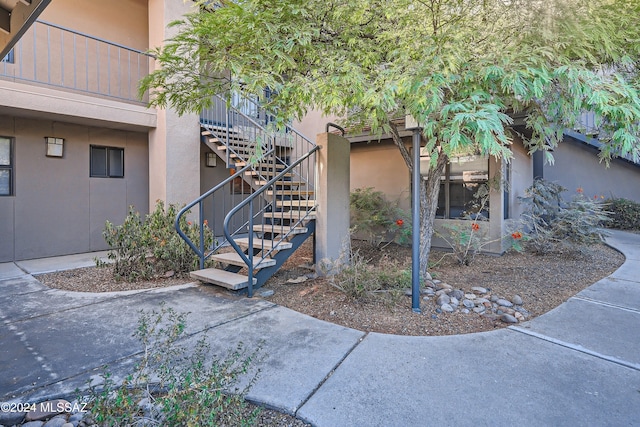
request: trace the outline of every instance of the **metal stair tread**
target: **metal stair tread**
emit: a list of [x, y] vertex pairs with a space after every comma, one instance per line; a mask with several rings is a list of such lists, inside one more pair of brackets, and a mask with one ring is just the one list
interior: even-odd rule
[[289, 234], [290, 235], [306, 233], [309, 230], [305, 227], [296, 227], [277, 225], [259, 224], [253, 226], [253, 231], [260, 233], [285, 234]]
[[[289, 187], [294, 186], [306, 186], [307, 184], [306, 182], [302, 181], [293, 181], [279, 180], [274, 183], [274, 185], [279, 186]], [[266, 180], [256, 180], [256, 184], [262, 186], [266, 185], [269, 182]]]
[[316, 206], [316, 200], [276, 200], [276, 207], [303, 208], [312, 208]]
[[204, 125], [201, 124], [201, 135], [204, 136], [211, 136], [215, 135], [214, 132], [219, 132], [224, 133], [228, 132], [231, 135], [239, 135], [239, 131], [232, 129], [234, 128], [228, 128], [224, 126], [220, 126]]
[[[206, 268], [208, 269], [199, 270], [190, 272], [190, 277], [201, 281], [205, 283], [211, 283], [232, 290], [239, 290], [248, 287], [248, 277], [243, 275], [216, 268]], [[254, 285], [258, 282], [254, 277], [253, 281]]]
[[294, 210], [283, 212], [266, 212], [262, 214], [264, 218], [285, 219], [298, 220], [304, 218], [310, 220], [316, 219], [316, 214], [314, 210], [313, 212]]
[[[253, 237], [253, 249], [259, 249], [270, 250], [275, 247], [277, 251], [278, 250], [282, 250], [289, 249], [293, 246], [291, 243], [284, 240], [279, 240], [275, 241], [270, 239], [262, 239]], [[249, 247], [249, 237], [245, 238], [238, 238], [233, 240], [240, 246], [243, 247]]]
[[[252, 170], [245, 172], [246, 175], [257, 176], [272, 176], [277, 174], [280, 173], [279, 171], [275, 172], [273, 170], [269, 171], [261, 171]], [[283, 173], [282, 177], [293, 177], [293, 173], [288, 172], [284, 174]]]
[[[286, 190], [278, 189], [276, 190], [275, 191], [275, 195], [284, 196], [309, 196], [314, 194], [316, 192], [313, 190], [292, 190], [288, 189]], [[266, 193], [269, 197], [274, 195], [274, 191], [272, 190], [267, 190]]]
[[[212, 255], [210, 258], [216, 261], [237, 266], [243, 267], [247, 267], [247, 265], [240, 255], [235, 252], [228, 252], [230, 253], [216, 254]], [[254, 265], [254, 269], [259, 269], [272, 266], [276, 264], [275, 260], [268, 258], [254, 257], [253, 260]]]

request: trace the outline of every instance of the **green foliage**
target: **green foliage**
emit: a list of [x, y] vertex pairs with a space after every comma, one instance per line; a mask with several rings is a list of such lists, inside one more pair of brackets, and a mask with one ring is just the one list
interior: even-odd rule
[[607, 225], [607, 227], [625, 230], [640, 230], [640, 203], [630, 200], [622, 198], [606, 199], [604, 203], [606, 211], [610, 214], [610, 221]]
[[585, 196], [580, 188], [568, 203], [564, 201], [561, 194], [567, 190], [557, 184], [537, 179], [532, 186], [525, 191], [525, 197], [519, 198], [525, 204], [526, 209], [521, 218], [522, 225], [527, 232], [528, 240], [527, 245], [539, 254], [557, 250], [579, 250], [584, 246], [601, 242], [606, 233], [600, 228], [608, 222], [609, 218], [604, 205], [597, 200]]
[[[602, 156], [606, 160], [612, 155], [639, 155], [640, 102], [635, 62], [640, 54], [640, 29], [634, 20], [640, 13], [639, 0], [595, 0], [587, 3], [570, 0], [528, 1], [514, 0], [407, 2], [403, 0], [354, 0], [337, 4], [317, 0], [223, 1], [213, 8], [208, 0], [199, 0], [191, 13], [173, 24], [177, 34], [155, 53], [161, 67], [144, 79], [140, 91], [151, 90], [153, 105], [173, 106], [180, 112], [199, 111], [211, 103], [211, 95], [239, 91], [261, 97], [266, 86], [274, 91], [267, 105], [279, 124], [293, 117], [302, 117], [311, 108], [350, 119], [350, 125], [371, 127], [378, 135], [389, 128], [389, 119], [404, 116], [405, 110], [424, 124], [423, 133], [429, 153], [440, 148], [446, 155], [465, 147], [474, 147], [483, 154], [509, 157], [511, 119], [505, 112], [522, 113], [531, 132], [530, 148], [548, 150], [561, 141], [563, 128], [575, 128], [583, 111], [594, 111], [602, 131]], [[234, 80], [223, 79], [230, 70]]]
[[412, 278], [411, 271], [403, 268], [396, 262], [383, 258], [377, 265], [373, 265], [358, 252], [349, 250], [348, 257], [349, 263], [346, 265], [342, 264], [338, 267], [327, 261], [320, 266], [325, 272], [334, 273], [329, 275], [329, 283], [350, 297], [362, 301], [368, 301], [375, 298], [379, 299], [384, 298], [395, 301], [403, 294], [406, 289], [411, 287]]
[[[312, 109], [344, 118], [346, 126], [354, 131], [366, 128], [378, 137], [394, 128], [392, 120], [410, 113], [422, 126], [423, 154], [430, 155], [432, 172], [451, 154], [466, 151], [503, 158], [511, 157], [513, 114], [521, 117], [528, 130], [520, 135], [531, 152], [542, 149], [551, 161], [551, 151], [563, 138], [563, 130], [577, 128], [585, 110], [595, 114], [604, 162], [617, 155], [640, 158], [640, 82], [637, 65], [640, 52], [639, 0], [555, 0], [541, 1], [519, 0], [452, 1], [358, 0], [331, 2], [316, 0], [246, 0], [239, 2], [198, 0], [192, 12], [173, 24], [175, 35], [155, 54], [160, 67], [142, 81], [140, 92], [150, 91], [152, 105], [174, 107], [179, 113], [199, 112], [211, 104], [214, 93], [230, 98], [235, 91], [259, 97], [279, 124], [303, 116]], [[433, 191], [421, 201], [421, 224], [434, 224], [427, 212], [437, 204], [437, 191]], [[430, 233], [421, 234], [421, 259], [428, 259]], [[397, 144], [410, 169], [413, 163], [403, 144]], [[264, 99], [264, 87], [272, 89], [271, 99]], [[220, 78], [230, 73], [233, 79]]]
[[[166, 210], [163, 202], [158, 200], [154, 211], [144, 218], [131, 206], [123, 224], [116, 226], [107, 220], [103, 234], [105, 240], [111, 249], [108, 255], [109, 259], [114, 261], [114, 274], [119, 278], [129, 281], [146, 280], [160, 276], [168, 272], [181, 275], [198, 268], [198, 258], [174, 229], [174, 222], [178, 212], [178, 207], [172, 204], [168, 206]], [[190, 224], [183, 215], [181, 219], [181, 228], [194, 242], [199, 242], [200, 227], [196, 224]], [[205, 247], [210, 247], [213, 242], [213, 234], [205, 222]]]
[[248, 355], [241, 344], [224, 359], [219, 359], [210, 355], [210, 349], [204, 338], [199, 340], [193, 349], [181, 346], [178, 341], [183, 338], [186, 324], [186, 315], [163, 305], [160, 310], [148, 312], [141, 311], [137, 329], [134, 335], [143, 346], [141, 360], [121, 384], [117, 384], [107, 368], [102, 372], [102, 384], [90, 384], [88, 408], [99, 425], [108, 426], [155, 425], [184, 426], [253, 425], [259, 412], [247, 410], [243, 397], [254, 382], [240, 390], [237, 385], [240, 376], [246, 374], [259, 349]]
[[509, 235], [503, 236], [496, 239], [489, 239], [488, 234], [489, 222], [483, 219], [481, 213], [486, 211], [489, 201], [491, 190], [498, 188], [499, 179], [494, 179], [492, 182], [482, 185], [474, 195], [471, 211], [466, 213], [464, 222], [455, 224], [447, 223], [443, 225], [444, 231], [436, 233], [451, 246], [453, 253], [460, 265], [470, 265], [483, 248], [492, 243], [507, 241], [510, 243], [510, 250], [523, 251], [522, 241], [527, 239], [521, 232], [515, 231]]
[[372, 246], [379, 247], [383, 241], [391, 242], [396, 241], [400, 244], [408, 244], [411, 240], [411, 219], [409, 214], [385, 198], [384, 194], [369, 187], [354, 190], [350, 196], [350, 216], [352, 231], [363, 235]]

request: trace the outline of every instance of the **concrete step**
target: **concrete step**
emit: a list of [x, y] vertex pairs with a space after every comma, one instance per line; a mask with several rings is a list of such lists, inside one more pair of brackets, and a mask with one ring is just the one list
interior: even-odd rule
[[[247, 265], [240, 255], [235, 252], [231, 252], [229, 253], [211, 255], [213, 256], [209, 257], [213, 260], [218, 261], [225, 264], [229, 264], [242, 267], [246, 267]], [[260, 269], [272, 266], [276, 264], [276, 260], [268, 258], [264, 259], [260, 257], [253, 257], [254, 269]]]
[[257, 233], [286, 234], [292, 235], [305, 233], [309, 230], [305, 227], [295, 227], [276, 225], [261, 224], [253, 226], [253, 231]]
[[[292, 243], [288, 242], [284, 240], [278, 240], [262, 239], [253, 237], [253, 246], [255, 249], [266, 250], [270, 250], [275, 247], [278, 250], [282, 250], [289, 249], [293, 246]], [[249, 248], [249, 238], [238, 238], [233, 240], [240, 246], [244, 248]]]
[[[232, 290], [239, 290], [248, 287], [248, 277], [240, 274], [234, 273], [219, 269], [213, 268], [209, 268], [190, 272], [190, 277], [201, 281], [205, 283], [210, 283]], [[254, 277], [253, 284], [258, 283]]]

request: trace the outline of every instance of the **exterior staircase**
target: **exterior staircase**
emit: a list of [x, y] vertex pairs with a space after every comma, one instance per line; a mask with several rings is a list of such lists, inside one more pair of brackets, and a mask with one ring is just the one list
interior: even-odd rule
[[[230, 176], [181, 210], [176, 220], [176, 230], [198, 256], [200, 261], [200, 269], [190, 273], [195, 279], [232, 290], [246, 290], [249, 296], [280, 268], [286, 260], [315, 230], [316, 195], [314, 184], [317, 146], [292, 128], [275, 129], [265, 111], [255, 101], [234, 96], [235, 105], [229, 106], [224, 99], [215, 97], [211, 108], [200, 114], [201, 140], [231, 171]], [[185, 215], [199, 223], [199, 241], [193, 241], [182, 228]], [[207, 233], [212, 233], [215, 238], [212, 244], [207, 244]]]

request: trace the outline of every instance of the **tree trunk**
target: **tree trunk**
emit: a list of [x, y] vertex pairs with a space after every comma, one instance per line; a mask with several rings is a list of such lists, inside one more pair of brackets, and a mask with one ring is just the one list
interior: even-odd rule
[[[432, 237], [434, 230], [434, 222], [438, 201], [440, 185], [440, 179], [443, 173], [448, 159], [446, 155], [439, 151], [437, 160], [435, 165], [431, 167], [426, 177], [420, 181], [420, 245], [419, 252], [421, 277], [426, 277], [430, 252]], [[413, 158], [407, 149], [398, 132], [397, 127], [393, 122], [389, 122], [391, 132], [392, 140], [399, 150], [410, 172], [413, 172]]]
[[431, 167], [425, 179], [421, 180], [420, 199], [420, 268], [421, 277], [426, 277], [430, 252], [432, 238], [434, 231], [434, 223], [438, 202], [441, 177], [444, 171], [447, 161], [447, 157], [444, 153], [440, 152], [435, 166]]

